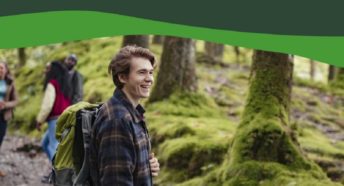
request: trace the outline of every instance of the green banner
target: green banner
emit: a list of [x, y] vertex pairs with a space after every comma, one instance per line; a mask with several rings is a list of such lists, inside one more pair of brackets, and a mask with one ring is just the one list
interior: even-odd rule
[[239, 32], [182, 25], [168, 23], [114, 14], [88, 11], [58, 11], [54, 12], [49, 12], [37, 13], [0, 17], [0, 23], [1, 27], [0, 32], [0, 48], [12, 48], [30, 46], [44, 45], [66, 41], [79, 40], [101, 37], [132, 34], [148, 34], [171, 35], [211, 41], [250, 48], [287, 53], [298, 55], [326, 63], [338, 66], [344, 66], [344, 55], [340, 52], [344, 50], [344, 36], [304, 36], [282, 35], [251, 33]]

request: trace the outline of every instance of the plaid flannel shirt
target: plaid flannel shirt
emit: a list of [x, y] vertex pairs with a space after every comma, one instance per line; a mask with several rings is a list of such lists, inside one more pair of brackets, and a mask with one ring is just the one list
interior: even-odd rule
[[101, 107], [93, 127], [90, 148], [90, 157], [91, 175], [93, 182], [97, 185], [115, 185], [124, 186], [128, 185], [141, 186], [152, 186], [152, 179], [149, 161], [149, 155], [151, 146], [146, 125], [144, 121], [143, 114], [145, 112], [142, 106], [140, 105], [135, 109], [120, 89], [116, 89], [112, 98]]

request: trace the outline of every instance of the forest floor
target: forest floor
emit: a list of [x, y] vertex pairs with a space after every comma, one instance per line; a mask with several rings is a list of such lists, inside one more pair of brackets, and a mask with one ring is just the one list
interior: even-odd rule
[[42, 186], [49, 185], [41, 183], [42, 177], [48, 175], [51, 167], [46, 155], [41, 151], [39, 146], [40, 142], [39, 140], [15, 135], [8, 134], [5, 139], [1, 147], [0, 154], [0, 171], [6, 174], [0, 178], [0, 186]]

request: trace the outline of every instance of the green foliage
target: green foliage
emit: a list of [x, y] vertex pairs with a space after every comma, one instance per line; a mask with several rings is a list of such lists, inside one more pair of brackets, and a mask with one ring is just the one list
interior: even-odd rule
[[91, 103], [103, 102], [105, 100], [111, 97], [113, 93], [114, 85], [112, 81], [113, 80], [108, 80], [111, 78], [107, 78], [101, 77], [99, 78], [91, 79], [87, 81], [84, 85], [84, 100]]
[[315, 129], [307, 128], [305, 128], [303, 132], [303, 136], [300, 137], [299, 140], [302, 147], [306, 150], [311, 152], [315, 152], [320, 155], [330, 157], [338, 157], [336, 158], [344, 159], [344, 152], [337, 147], [336, 144], [334, 144], [323, 134]]
[[329, 87], [325, 84], [320, 82], [312, 81], [296, 77], [294, 79], [294, 84], [298, 86], [311, 88], [316, 89], [322, 91], [328, 91], [329, 89]]
[[[152, 139], [153, 150], [158, 154], [160, 163], [164, 167], [156, 183], [179, 183], [187, 180], [201, 174], [205, 174], [213, 169], [221, 163], [229, 145], [231, 137], [233, 136], [236, 127], [226, 119], [222, 113], [214, 112], [214, 104], [212, 100], [201, 94], [193, 94], [186, 97], [177, 95], [170, 96], [169, 100], [147, 105], [147, 118]], [[176, 107], [180, 108], [178, 112], [172, 109]], [[191, 115], [191, 111], [196, 112]], [[202, 111], [199, 107], [203, 109]]]
[[197, 93], [181, 93], [177, 92], [172, 95], [167, 99], [160, 102], [150, 104], [147, 109], [147, 110], [156, 114], [167, 115], [181, 116], [196, 117], [200, 117], [204, 116], [211, 117], [218, 117], [223, 116], [223, 113], [219, 112], [218, 106], [216, 104], [212, 99], [207, 96], [203, 94]]

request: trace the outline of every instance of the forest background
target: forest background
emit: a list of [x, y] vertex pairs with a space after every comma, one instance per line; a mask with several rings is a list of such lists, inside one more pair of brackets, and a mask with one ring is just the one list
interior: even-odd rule
[[25, 48], [0, 50], [0, 58], [9, 62], [20, 97], [20, 102], [15, 111], [15, 117], [10, 126], [12, 134], [39, 137], [43, 134], [35, 130], [35, 119], [40, 107], [43, 91], [43, 84], [45, 64], [53, 60], [62, 60], [72, 52], [79, 57], [77, 69], [84, 77], [84, 100], [92, 103], [105, 101], [113, 94], [114, 86], [107, 72], [107, 67], [114, 54], [125, 44], [134, 44], [150, 48], [157, 56], [159, 65], [155, 73], [156, 79], [151, 98], [143, 103], [147, 109], [146, 116], [154, 150], [161, 164], [162, 171], [155, 181], [158, 185], [274, 185], [339, 185], [344, 183], [344, 82], [343, 69], [298, 56], [250, 49], [184, 38], [156, 36], [142, 36], [110, 37]]

